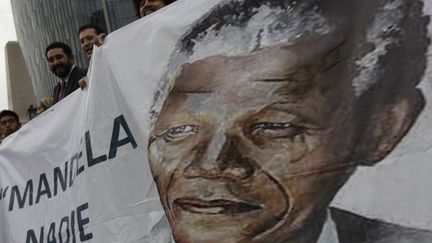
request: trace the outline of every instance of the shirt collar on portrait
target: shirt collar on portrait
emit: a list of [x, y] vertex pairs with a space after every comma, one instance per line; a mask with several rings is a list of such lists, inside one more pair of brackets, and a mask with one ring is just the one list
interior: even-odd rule
[[327, 215], [326, 220], [324, 224], [319, 238], [317, 242], [318, 243], [339, 243], [339, 240], [335, 222], [332, 219], [330, 210], [327, 210]]
[[72, 72], [76, 66], [75, 63], [70, 70], [68, 74], [65, 78], [66, 79], [61, 79], [66, 83], [67, 83], [69, 79]]

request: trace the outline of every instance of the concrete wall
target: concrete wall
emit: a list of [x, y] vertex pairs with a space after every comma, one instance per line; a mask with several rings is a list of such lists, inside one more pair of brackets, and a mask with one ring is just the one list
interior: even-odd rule
[[37, 100], [35, 96], [30, 76], [28, 72], [22, 52], [18, 42], [14, 41], [11, 41], [6, 44], [5, 49], [5, 56], [8, 97], [9, 109], [17, 112], [22, 122], [28, 121], [27, 110], [29, 107], [29, 105], [37, 106]]

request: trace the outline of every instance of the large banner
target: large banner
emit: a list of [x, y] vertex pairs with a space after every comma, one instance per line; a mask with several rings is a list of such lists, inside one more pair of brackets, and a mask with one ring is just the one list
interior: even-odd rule
[[182, 0], [108, 35], [103, 45], [94, 51], [88, 77], [88, 90], [78, 90], [26, 125], [0, 145], [0, 242], [50, 243], [55, 242], [181, 242], [206, 242], [385, 243], [432, 243], [432, 208], [430, 191], [432, 166], [432, 101], [430, 45], [432, 2], [424, 0], [334, 0], [330, 1], [252, 0]]
[[141, 126], [141, 122], [134, 113], [119, 88], [120, 83], [114, 79], [99, 51], [94, 60], [100, 61], [91, 68], [89, 92], [79, 90], [57, 104], [52, 108], [21, 128], [18, 132], [1, 144], [0, 153], [0, 242], [32, 242], [163, 242], [163, 240], [151, 239], [149, 235], [164, 214], [146, 160], [146, 144]]

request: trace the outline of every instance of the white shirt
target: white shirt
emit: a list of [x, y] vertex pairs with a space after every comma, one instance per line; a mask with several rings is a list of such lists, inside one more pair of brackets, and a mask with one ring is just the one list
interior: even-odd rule
[[339, 243], [339, 240], [338, 236], [335, 222], [332, 220], [330, 211], [328, 209], [327, 211], [327, 215], [326, 220], [324, 224], [319, 238], [317, 242], [318, 243]]

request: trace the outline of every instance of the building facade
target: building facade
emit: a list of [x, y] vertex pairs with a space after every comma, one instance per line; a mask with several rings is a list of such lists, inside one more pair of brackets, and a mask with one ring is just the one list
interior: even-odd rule
[[5, 57], [8, 100], [9, 108], [14, 111], [19, 115], [21, 121], [24, 122], [28, 121], [31, 118], [28, 113], [29, 109], [31, 106], [35, 108], [37, 106], [37, 102], [33, 91], [32, 82], [28, 73], [22, 52], [18, 42], [14, 41], [9, 41], [5, 47]]
[[96, 23], [103, 27], [108, 31], [112, 31], [121, 27], [137, 19], [136, 18], [131, 0], [33, 0], [29, 1], [17, 0], [11, 0], [14, 19], [17, 35], [33, 85], [37, 99], [47, 96], [51, 96], [54, 87], [58, 79], [50, 71], [47, 65], [45, 54], [45, 49], [48, 44], [54, 41], [61, 41], [70, 45], [75, 55], [77, 64], [82, 67], [86, 67], [88, 64], [84, 54], [81, 49], [78, 36], [78, 28], [82, 25], [89, 23]]

